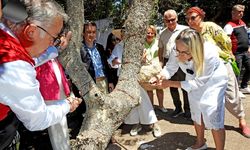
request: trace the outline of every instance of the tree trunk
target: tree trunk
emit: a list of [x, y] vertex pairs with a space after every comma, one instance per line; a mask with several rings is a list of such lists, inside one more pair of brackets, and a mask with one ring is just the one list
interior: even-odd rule
[[76, 140], [71, 140], [71, 145], [72, 149], [86, 149], [90, 150], [99, 149], [97, 150], [105, 149], [113, 133], [122, 123], [132, 108], [138, 105], [140, 97], [139, 85], [137, 81], [137, 75], [141, 66], [141, 62], [140, 60], [143, 50], [143, 44], [145, 40], [146, 27], [148, 23], [151, 12], [153, 9], [153, 0], [134, 0], [125, 24], [126, 29], [125, 38], [125, 49], [122, 64], [122, 69], [118, 84], [112, 93], [106, 94], [101, 93], [84, 67], [81, 61], [80, 53], [82, 34], [83, 13], [84, 11], [82, 1], [71, 0], [67, 0], [67, 12], [70, 17], [69, 25], [69, 29], [74, 33], [68, 49], [61, 52], [59, 59], [72, 79], [72, 80], [81, 91], [83, 97], [87, 104], [87, 109], [86, 116], [83, 122], [81, 130]]

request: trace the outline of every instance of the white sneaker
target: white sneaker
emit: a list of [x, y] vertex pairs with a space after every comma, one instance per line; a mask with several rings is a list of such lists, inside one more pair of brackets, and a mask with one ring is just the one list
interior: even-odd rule
[[153, 133], [154, 137], [158, 138], [159, 137], [161, 136], [161, 130], [159, 126], [155, 123], [153, 126]]
[[130, 131], [130, 135], [133, 136], [137, 135], [139, 131], [140, 132], [142, 129], [142, 128], [140, 124], [135, 124], [137, 125], [134, 125]]
[[244, 94], [250, 94], [250, 88], [246, 87], [247, 88], [240, 88], [240, 91]]
[[240, 90], [239, 92], [239, 97], [243, 99], [247, 98], [246, 97]]

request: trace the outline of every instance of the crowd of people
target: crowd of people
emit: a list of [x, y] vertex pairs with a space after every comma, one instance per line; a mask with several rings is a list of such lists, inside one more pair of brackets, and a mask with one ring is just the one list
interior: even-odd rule
[[[214, 22], [204, 21], [205, 13], [200, 7], [192, 7], [186, 10], [186, 21], [188, 26], [178, 24], [178, 16], [175, 10], [170, 9], [165, 11], [163, 18], [165, 27], [158, 39], [156, 26], [149, 25], [146, 30], [144, 47], [142, 47], [143, 55], [141, 59], [142, 65], [150, 65], [156, 61], [162, 69], [157, 76], [152, 76], [149, 82], [152, 89], [145, 89], [140, 85], [141, 104], [133, 109], [124, 120], [124, 124], [129, 124], [133, 125], [130, 132], [131, 137], [137, 135], [144, 125], [148, 125], [156, 139], [162, 135], [154, 109], [158, 109], [164, 113], [169, 113], [164, 104], [164, 89], [169, 87], [175, 109], [170, 115], [174, 118], [181, 116], [188, 119], [192, 119], [197, 137], [195, 143], [186, 150], [207, 149], [204, 130], [211, 129], [215, 144], [216, 150], [224, 150], [226, 138], [224, 124], [224, 116], [225, 108], [239, 120], [239, 127], [245, 137], [250, 138], [250, 130], [246, 122], [244, 108], [242, 102], [246, 94], [250, 94], [250, 88], [248, 88], [248, 82], [250, 78], [250, 51], [246, 25], [242, 19], [244, 13], [245, 5], [238, 4], [232, 7], [232, 19], [222, 28]], [[58, 49], [62, 50], [66, 48], [72, 33], [68, 32], [62, 32], [63, 25], [67, 23], [68, 17], [61, 6], [56, 1], [35, 1], [22, 0], [11, 3], [7, 1], [1, 1], [0, 6], [0, 116], [0, 150], [17, 149], [18, 144], [20, 149], [36, 149], [24, 136], [35, 136], [34, 131], [45, 130], [48, 134], [50, 142], [50, 148], [56, 150], [70, 150], [69, 138], [75, 138], [83, 120], [83, 109], [84, 101], [79, 94], [78, 90], [73, 84], [69, 84], [69, 79], [58, 59]], [[114, 29], [107, 39], [107, 48], [96, 42], [97, 25], [92, 21], [83, 23], [82, 46], [80, 50], [81, 60], [100, 91], [107, 94], [113, 91], [119, 79], [125, 47], [124, 34], [127, 28]], [[77, 119], [78, 123], [73, 135], [68, 130], [71, 125], [70, 112], [75, 112], [80, 109]], [[158, 100], [159, 106], [154, 106], [154, 91]], [[10, 12], [14, 6], [19, 8], [16, 15]], [[178, 88], [182, 90], [183, 98], [183, 108]]]

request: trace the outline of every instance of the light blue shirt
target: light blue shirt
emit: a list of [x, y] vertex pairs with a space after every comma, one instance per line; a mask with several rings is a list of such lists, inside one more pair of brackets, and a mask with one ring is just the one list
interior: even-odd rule
[[93, 44], [95, 45], [91, 48], [90, 48], [85, 44], [84, 43], [84, 48], [87, 50], [90, 55], [91, 59], [92, 60], [95, 73], [95, 77], [102, 77], [106, 76], [104, 74], [103, 67], [100, 54], [99, 53], [96, 47], [96, 43]]

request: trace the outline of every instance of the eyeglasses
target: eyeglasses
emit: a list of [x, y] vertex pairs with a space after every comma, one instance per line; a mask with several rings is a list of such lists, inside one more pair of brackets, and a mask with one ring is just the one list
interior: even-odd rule
[[186, 17], [186, 21], [188, 22], [189, 20], [194, 21], [198, 16], [197, 14], [196, 16]]
[[166, 19], [164, 20], [168, 23], [173, 22], [177, 19], [175, 18], [171, 19]]
[[181, 51], [176, 48], [174, 48], [175, 51], [177, 56], [178, 56], [182, 54], [185, 55], [183, 54], [187, 55], [191, 55], [192, 54], [188, 51]]
[[61, 39], [61, 34], [60, 34], [56, 37], [52, 35], [46, 30], [42, 27], [38, 25], [36, 25], [38, 28], [42, 30], [46, 33], [51, 37], [53, 38], [53, 43], [55, 47], [58, 47], [59, 46], [61, 42], [60, 37]]

